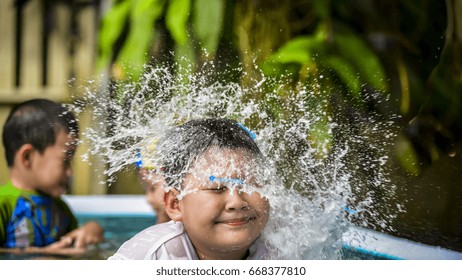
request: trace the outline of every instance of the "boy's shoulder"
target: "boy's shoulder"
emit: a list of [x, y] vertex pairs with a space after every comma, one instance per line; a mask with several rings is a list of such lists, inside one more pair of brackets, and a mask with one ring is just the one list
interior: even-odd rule
[[[77, 227], [77, 221], [71, 210], [61, 197], [55, 198], [41, 194], [36, 191], [25, 190], [15, 187], [10, 181], [5, 184], [0, 186], [0, 219], [2, 224], [4, 224], [12, 218], [13, 212], [19, 209], [34, 209], [34, 211], [44, 211], [43, 213], [50, 211], [57, 211], [70, 218], [71, 222], [70, 228], [73, 229]], [[18, 215], [23, 215], [31, 211], [22, 211], [18, 210]]]
[[3, 204], [6, 201], [13, 203], [20, 198], [28, 198], [29, 200], [39, 204], [49, 204], [53, 202], [59, 205], [64, 208], [68, 208], [67, 204], [63, 201], [61, 197], [54, 198], [50, 196], [42, 194], [36, 191], [30, 190], [23, 190], [14, 186], [10, 181], [0, 187], [0, 200]]
[[3, 209], [9, 206], [10, 208], [14, 206], [15, 202], [21, 194], [21, 190], [15, 187], [10, 183], [12, 182], [9, 182], [5, 184], [0, 186], [0, 208]]
[[119, 249], [114, 256], [108, 258], [113, 260], [118, 259], [128, 259], [132, 260], [139, 259], [197, 259], [197, 256], [190, 240], [185, 231], [182, 222], [169, 222], [155, 225], [145, 229], [137, 234], [132, 238], [124, 243]]
[[0, 186], [0, 195], [3, 196], [18, 196], [21, 192], [21, 190], [13, 186], [14, 185], [10, 182], [8, 182]]
[[0, 247], [4, 243], [7, 225], [11, 218], [15, 208], [15, 206], [21, 194], [21, 190], [13, 186], [11, 182], [9, 182], [0, 186]]

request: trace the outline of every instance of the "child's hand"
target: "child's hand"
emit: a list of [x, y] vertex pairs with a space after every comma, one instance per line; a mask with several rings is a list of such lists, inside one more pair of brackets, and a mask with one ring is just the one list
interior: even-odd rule
[[87, 249], [83, 248], [72, 247], [72, 240], [64, 238], [45, 247], [30, 247], [26, 249], [27, 253], [43, 253], [61, 255], [81, 255], [85, 253]]
[[84, 248], [88, 245], [101, 242], [103, 239], [104, 230], [98, 223], [94, 222], [89, 222], [81, 227], [70, 232], [61, 238], [60, 242], [63, 244], [68, 244], [67, 246], [73, 245], [73, 247], [78, 248]]
[[11, 248], [0, 248], [0, 252], [20, 254], [31, 254], [36, 253], [62, 255], [81, 255], [85, 253], [87, 245], [93, 244], [102, 241], [104, 231], [98, 223], [94, 222], [89, 222], [81, 227], [70, 232], [59, 240], [45, 247], [39, 247]]

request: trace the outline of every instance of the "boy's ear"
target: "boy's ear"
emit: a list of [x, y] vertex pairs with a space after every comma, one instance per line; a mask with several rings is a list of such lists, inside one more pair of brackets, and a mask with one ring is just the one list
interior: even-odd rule
[[31, 166], [32, 162], [33, 153], [35, 150], [31, 144], [25, 144], [20, 147], [15, 156], [15, 162], [27, 168]]
[[181, 210], [179, 206], [179, 201], [177, 198], [178, 192], [179, 191], [173, 188], [172, 188], [165, 194], [164, 199], [164, 204], [166, 212], [170, 218], [174, 221], [182, 221], [182, 214]]

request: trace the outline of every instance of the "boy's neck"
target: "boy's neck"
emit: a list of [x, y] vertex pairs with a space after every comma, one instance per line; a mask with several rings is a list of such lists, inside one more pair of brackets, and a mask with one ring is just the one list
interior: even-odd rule
[[241, 260], [246, 259], [249, 255], [250, 253], [248, 249], [244, 250], [237, 251], [223, 252], [217, 252], [209, 250], [203, 251], [201, 251], [196, 248], [195, 249], [199, 259], [202, 260]]
[[19, 189], [30, 191], [35, 191], [35, 189], [32, 184], [29, 183], [23, 176], [19, 176], [18, 172], [16, 169], [12, 168], [11, 170], [10, 168], [10, 175], [9, 177], [12, 184], [14, 186]]

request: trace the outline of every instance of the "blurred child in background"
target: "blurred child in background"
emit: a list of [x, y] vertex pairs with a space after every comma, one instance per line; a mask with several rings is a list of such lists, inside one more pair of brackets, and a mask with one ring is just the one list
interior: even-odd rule
[[3, 132], [3, 140], [9, 172], [9, 182], [0, 187], [0, 251], [7, 252], [24, 252], [62, 254], [78, 254], [83, 253], [88, 245], [100, 242], [103, 238], [103, 230], [99, 224], [91, 221], [79, 228], [76, 218], [64, 201], [59, 197], [69, 189], [72, 172], [71, 161], [77, 148], [78, 136], [78, 124], [73, 114], [62, 105], [46, 99], [33, 99], [15, 106], [10, 113], [4, 125]]

